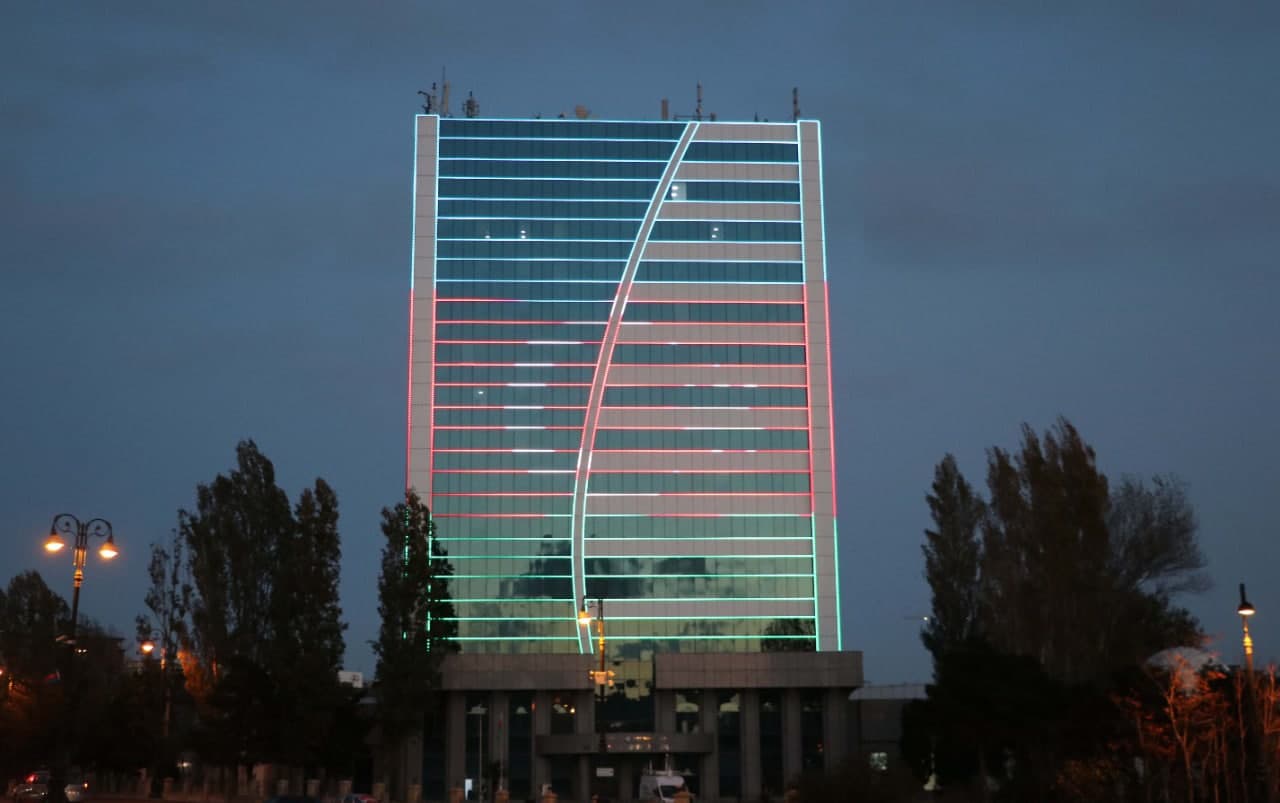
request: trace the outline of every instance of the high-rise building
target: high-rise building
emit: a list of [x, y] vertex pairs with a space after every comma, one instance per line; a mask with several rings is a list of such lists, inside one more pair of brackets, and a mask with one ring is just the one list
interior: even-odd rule
[[[462, 651], [445, 675], [453, 696], [446, 719], [457, 740], [439, 746], [451, 785], [480, 764], [467, 745], [489, 743], [488, 756], [506, 756], [513, 793], [567, 785], [585, 799], [594, 740], [584, 748], [568, 736], [599, 733], [598, 751], [673, 752], [706, 773], [700, 791], [732, 796], [778, 788], [781, 779], [844, 743], [841, 695], [860, 682], [860, 655], [841, 651], [827, 295], [819, 123], [454, 119], [422, 114], [417, 118], [407, 480], [428, 503], [455, 573], [451, 583]], [[528, 742], [512, 743], [477, 711], [523, 734], [519, 711], [530, 717]], [[602, 645], [612, 677], [586, 675]], [[621, 788], [633, 795], [636, 767], [623, 762]], [[590, 628], [578, 623], [584, 605], [597, 617]]]
[[585, 600], [604, 599], [611, 649], [628, 656], [647, 651], [757, 651], [771, 643], [816, 638], [818, 649], [840, 648], [827, 307], [819, 123], [606, 122], [573, 120], [444, 119], [418, 117], [409, 464], [409, 481], [429, 503], [456, 573], [452, 584], [463, 651], [589, 652], [592, 648], [575, 615]]

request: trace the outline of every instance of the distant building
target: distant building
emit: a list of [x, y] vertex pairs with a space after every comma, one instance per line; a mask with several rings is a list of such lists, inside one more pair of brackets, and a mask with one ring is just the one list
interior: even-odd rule
[[362, 672], [348, 671], [338, 671], [338, 683], [358, 689], [364, 689], [364, 680]]
[[852, 740], [860, 756], [876, 769], [887, 769], [891, 763], [900, 760], [903, 716], [904, 709], [913, 701], [927, 699], [927, 686], [923, 684], [886, 684], [882, 685], [868, 685], [858, 689], [848, 696], [851, 703]]
[[[428, 114], [417, 117], [407, 480], [431, 505], [439, 539], [455, 569], [451, 582], [462, 652], [447, 663], [443, 678], [450, 695], [442, 726], [427, 730], [423, 794], [437, 799], [499, 761], [504, 785], [519, 800], [550, 784], [563, 799], [632, 799], [646, 764], [671, 754], [702, 800], [757, 798], [804, 769], [820, 767], [847, 752], [847, 694], [861, 683], [861, 654], [841, 651], [827, 299], [819, 123], [450, 119]], [[591, 677], [603, 642], [608, 683]], [[587, 628], [577, 620], [584, 603], [597, 619]]]

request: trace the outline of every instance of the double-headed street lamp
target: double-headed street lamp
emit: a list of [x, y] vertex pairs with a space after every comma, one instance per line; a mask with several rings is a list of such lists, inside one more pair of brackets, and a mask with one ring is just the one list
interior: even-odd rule
[[111, 560], [118, 555], [110, 522], [99, 517], [83, 522], [71, 514], [61, 513], [53, 518], [49, 535], [44, 544], [45, 550], [52, 554], [60, 552], [67, 545], [63, 535], [74, 538], [73, 555], [73, 594], [70, 629], [68, 642], [74, 647], [76, 641], [79, 599], [83, 579], [90, 535], [105, 541], [98, 551], [103, 560]]

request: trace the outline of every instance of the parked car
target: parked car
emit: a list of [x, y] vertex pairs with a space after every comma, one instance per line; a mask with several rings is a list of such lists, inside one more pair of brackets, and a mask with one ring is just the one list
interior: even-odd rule
[[354, 793], [343, 796], [341, 803], [379, 803], [378, 799], [368, 794], [358, 793]]
[[[14, 787], [12, 797], [14, 803], [43, 803], [48, 797], [48, 785], [51, 773], [47, 770], [38, 770], [29, 774], [18, 784]], [[78, 773], [71, 773], [64, 788], [64, 794], [68, 803], [85, 803], [89, 797], [89, 784], [81, 779]]]

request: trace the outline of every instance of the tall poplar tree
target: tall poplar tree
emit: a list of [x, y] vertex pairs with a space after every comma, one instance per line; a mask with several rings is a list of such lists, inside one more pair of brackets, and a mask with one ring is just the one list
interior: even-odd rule
[[191, 692], [201, 701], [206, 749], [228, 762], [283, 761], [298, 767], [318, 763], [334, 726], [336, 707], [348, 704], [336, 683], [344, 649], [338, 591], [340, 548], [337, 496], [322, 479], [301, 494], [295, 509], [276, 481], [274, 466], [251, 440], [238, 444], [236, 469], [198, 487], [196, 510], [180, 512], [179, 529], [187, 552], [192, 588], [188, 644], [193, 657], [184, 668]]
[[435, 537], [435, 527], [426, 504], [410, 489], [403, 502], [383, 510], [382, 532], [385, 538], [378, 589], [381, 623], [378, 638], [373, 644], [377, 659], [377, 677], [380, 718], [385, 735], [393, 742], [420, 725], [436, 704], [442, 662], [446, 654], [457, 651], [457, 625], [447, 579], [454, 573], [445, 551]]
[[1053, 679], [1069, 682], [1088, 681], [1120, 667], [1135, 665], [1164, 647], [1195, 643], [1200, 632], [1193, 618], [1173, 602], [1177, 594], [1204, 588], [1204, 559], [1197, 544], [1195, 516], [1180, 482], [1164, 476], [1149, 485], [1127, 478], [1114, 489], [1098, 467], [1095, 453], [1070, 422], [1062, 418], [1042, 436], [1024, 424], [1021, 444], [1013, 453], [995, 446], [987, 452], [987, 499], [974, 492], [948, 454], [937, 467], [929, 504], [935, 526], [925, 532], [925, 573], [933, 594], [934, 617], [924, 636], [934, 655], [976, 634], [1001, 653], [1033, 657]]
[[932, 591], [931, 615], [922, 637], [926, 646], [935, 657], [977, 635], [980, 625], [980, 566], [982, 558], [980, 530], [986, 510], [985, 503], [960, 473], [954, 457], [948, 453], [937, 467], [931, 493], [926, 497], [935, 526], [925, 532], [926, 541], [923, 547], [926, 579]]

